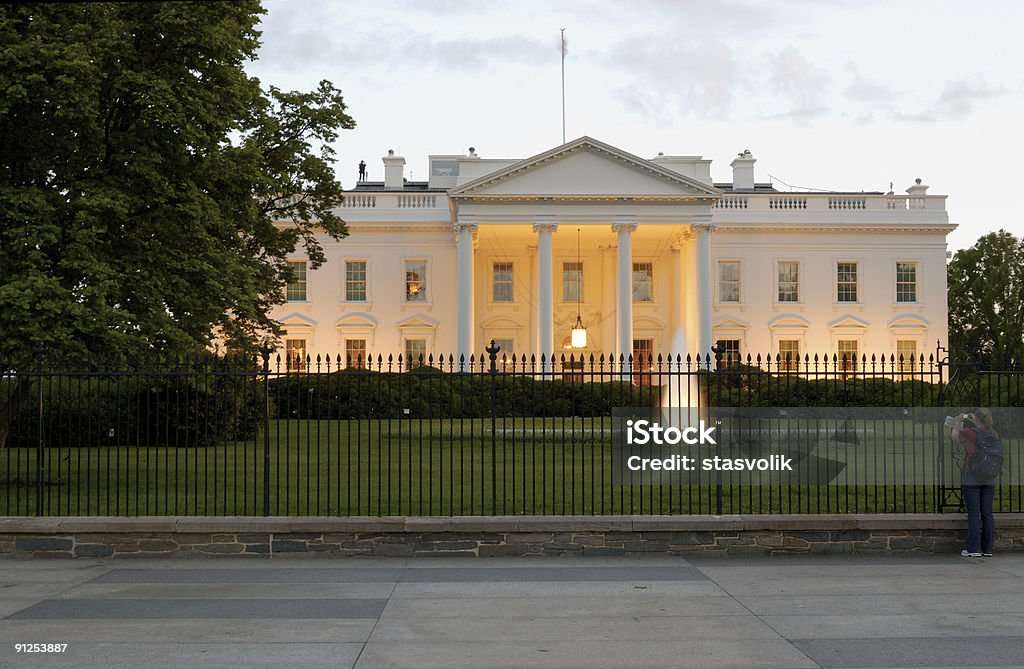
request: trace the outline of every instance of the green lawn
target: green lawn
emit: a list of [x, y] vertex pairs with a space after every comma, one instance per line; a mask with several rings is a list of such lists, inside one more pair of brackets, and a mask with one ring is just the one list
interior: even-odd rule
[[[488, 420], [273, 420], [269, 433], [270, 515], [399, 515], [711, 513], [718, 511], [719, 491], [713, 476], [705, 476], [699, 485], [612, 485], [610, 419], [506, 419], [497, 420], [493, 444]], [[264, 435], [251, 440], [198, 449], [133, 446], [50, 448], [45, 451], [44, 512], [48, 515], [263, 515], [264, 506]], [[864, 437], [850, 441], [824, 440], [813, 448], [815, 455], [848, 463], [837, 485], [730, 485], [726, 475], [720, 494], [722, 513], [926, 512], [935, 510], [938, 450], [934, 431], [898, 421], [882, 427], [857, 423]], [[36, 461], [33, 449], [6, 449], [0, 456], [0, 515], [33, 515], [36, 509]], [[1005, 510], [1021, 508], [1020, 486], [1002, 486], [996, 503]], [[946, 480], [955, 480], [953, 458], [946, 458]], [[784, 448], [802, 449], [797, 439]]]

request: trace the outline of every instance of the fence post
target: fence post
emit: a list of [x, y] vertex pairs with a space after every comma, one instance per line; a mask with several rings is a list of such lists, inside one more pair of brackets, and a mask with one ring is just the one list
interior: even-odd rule
[[270, 399], [269, 384], [271, 348], [265, 344], [260, 350], [263, 361], [262, 375], [263, 379], [263, 458], [263, 514], [265, 518], [270, 515], [270, 422]]
[[41, 341], [35, 351], [36, 359], [36, 372], [38, 391], [37, 418], [37, 427], [38, 435], [36, 462], [36, 515], [41, 517], [44, 513], [44, 478], [45, 474], [44, 455], [44, 415], [43, 362], [45, 346]]
[[[720, 399], [723, 393], [722, 388], [722, 359], [725, 348], [721, 344], [717, 343], [710, 348], [715, 357], [715, 376], [717, 388], [716, 396]], [[721, 516], [723, 512], [723, 494], [722, 469], [716, 469], [716, 508], [715, 515]], [[714, 422], [714, 418], [711, 413], [711, 408], [709, 405], [708, 418], [709, 423]]]
[[485, 350], [489, 356], [490, 394], [490, 405], [489, 410], [491, 434], [492, 482], [492, 515], [497, 515], [497, 466], [496, 443], [496, 378], [497, 368], [496, 363], [497, 355], [501, 348], [492, 340]]

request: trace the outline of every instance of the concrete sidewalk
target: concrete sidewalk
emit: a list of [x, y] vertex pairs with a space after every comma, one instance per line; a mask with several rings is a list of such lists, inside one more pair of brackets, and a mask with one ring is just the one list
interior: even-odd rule
[[[873, 667], [1024, 666], [1024, 554], [970, 560], [952, 556], [711, 558], [704, 559], [654, 558], [333, 559], [217, 560], [0, 560], [0, 667], [447, 667]], [[15, 644], [67, 643], [64, 653], [17, 653]]]

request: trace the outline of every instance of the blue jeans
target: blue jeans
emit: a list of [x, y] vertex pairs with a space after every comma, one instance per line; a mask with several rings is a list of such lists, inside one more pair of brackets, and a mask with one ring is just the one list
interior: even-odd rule
[[973, 553], [992, 553], [995, 533], [993, 509], [994, 485], [962, 485], [962, 491], [964, 504], [966, 509], [968, 522], [967, 539], [967, 551]]

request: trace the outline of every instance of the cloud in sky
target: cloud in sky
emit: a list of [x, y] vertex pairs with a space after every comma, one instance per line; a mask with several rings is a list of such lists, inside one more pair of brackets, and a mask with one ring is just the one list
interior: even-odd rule
[[780, 100], [783, 108], [770, 116], [777, 118], [786, 118], [805, 122], [827, 112], [829, 108], [826, 102], [829, 74], [812, 63], [795, 47], [790, 46], [768, 58], [768, 83], [774, 96]]
[[946, 82], [936, 104], [936, 109], [940, 115], [951, 118], [963, 118], [972, 112], [977, 102], [1001, 96], [1005, 91], [1000, 87], [992, 87], [979, 77], [971, 79], [967, 78]]

